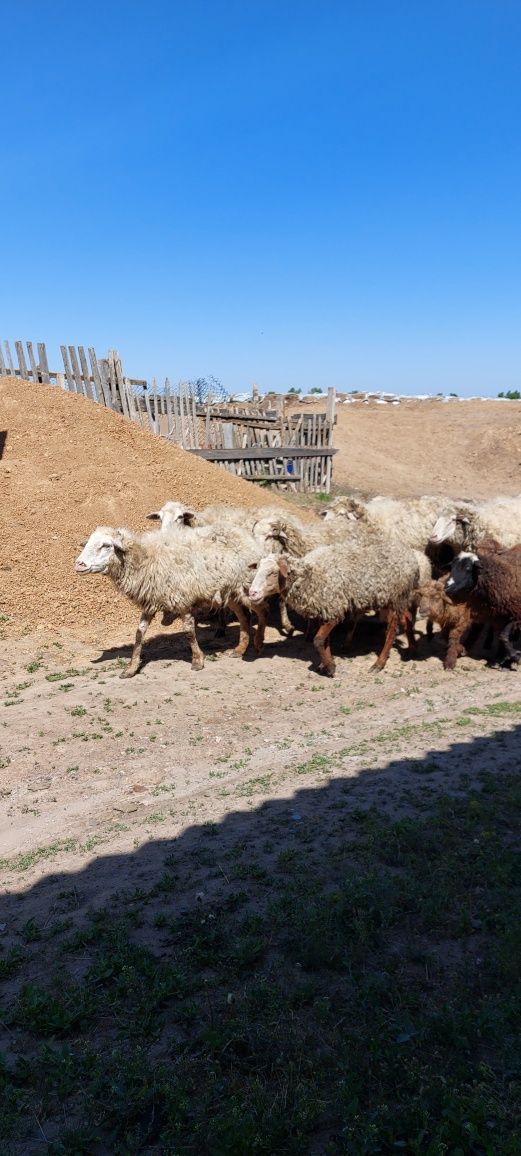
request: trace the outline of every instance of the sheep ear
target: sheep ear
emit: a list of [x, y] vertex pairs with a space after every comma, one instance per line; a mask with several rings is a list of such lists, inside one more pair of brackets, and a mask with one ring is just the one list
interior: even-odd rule
[[128, 550], [128, 544], [118, 532], [110, 541], [110, 538], [106, 544], [112, 545], [117, 552], [124, 553]]
[[83, 539], [79, 544], [80, 549], [82, 549], [86, 546], [88, 539]]
[[181, 517], [182, 522], [186, 525], [191, 526], [195, 520], [196, 516], [196, 512], [190, 509], [185, 509]]
[[160, 520], [160, 513], [156, 511], [153, 511], [146, 514], [146, 519], [151, 520]]
[[281, 557], [278, 562], [279, 572], [283, 578], [287, 578], [288, 574], [288, 563], [286, 559]]
[[328, 511], [326, 509], [319, 511], [319, 517], [323, 519], [326, 517]]

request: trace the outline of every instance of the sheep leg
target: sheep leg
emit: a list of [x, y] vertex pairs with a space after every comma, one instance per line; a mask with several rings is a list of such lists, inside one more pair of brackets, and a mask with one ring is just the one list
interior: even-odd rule
[[414, 651], [417, 645], [417, 641], [414, 629], [414, 625], [416, 617], [416, 610], [412, 611], [414, 612], [408, 611], [405, 612], [403, 617], [408, 646], [409, 651]]
[[228, 614], [226, 608], [222, 608], [218, 613], [218, 624], [215, 631], [214, 638], [226, 638], [226, 628], [228, 621]]
[[183, 627], [187, 634], [192, 656], [192, 661], [191, 666], [192, 670], [201, 670], [204, 666], [204, 655], [198, 643], [196, 631], [196, 621], [193, 615], [187, 614], [183, 619]]
[[267, 607], [265, 603], [255, 606], [255, 614], [257, 618], [257, 626], [254, 637], [254, 648], [257, 654], [263, 649], [267, 620]]
[[344, 653], [350, 651], [353, 641], [358, 622], [362, 616], [355, 613], [350, 620], [344, 639], [342, 649]]
[[453, 628], [449, 631], [447, 649], [443, 664], [445, 670], [453, 670], [459, 657], [466, 652], [461, 642], [461, 639], [465, 628], [460, 625]]
[[287, 636], [293, 635], [294, 631], [294, 627], [289, 618], [285, 598], [281, 595], [279, 598], [279, 607], [281, 626], [281, 632]]
[[500, 641], [503, 645], [506, 653], [506, 656], [503, 662], [518, 663], [521, 659], [521, 653], [513, 644], [511, 640], [511, 635], [516, 632], [519, 633], [520, 623], [517, 621], [510, 621], [502, 630], [499, 636]]
[[398, 630], [398, 616], [395, 610], [389, 612], [387, 620], [387, 629], [384, 644], [381, 651], [373, 665], [370, 667], [371, 671], [381, 671], [385, 667]]
[[329, 637], [335, 626], [339, 623], [340, 619], [324, 623], [319, 627], [314, 639], [314, 645], [318, 652], [320, 658], [319, 671], [325, 675], [330, 677], [334, 676], [336, 668], [335, 662], [332, 656], [331, 651]]
[[250, 638], [249, 624], [248, 617], [244, 608], [238, 602], [230, 601], [229, 604], [230, 609], [236, 616], [239, 623], [239, 642], [237, 646], [229, 652], [232, 656], [241, 657], [245, 654], [249, 644]]
[[433, 621], [429, 617], [426, 624], [426, 635], [429, 640], [432, 640], [433, 634]]
[[131, 657], [129, 663], [120, 674], [120, 678], [129, 678], [135, 676], [139, 668], [142, 649], [144, 638], [149, 625], [153, 618], [154, 614], [147, 615], [143, 613], [138, 625], [135, 641]]

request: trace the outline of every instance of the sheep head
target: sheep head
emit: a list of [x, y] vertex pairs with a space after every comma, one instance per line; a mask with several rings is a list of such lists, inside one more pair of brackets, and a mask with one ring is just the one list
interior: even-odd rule
[[470, 552], [461, 552], [454, 560], [451, 567], [451, 573], [445, 584], [445, 591], [452, 598], [458, 595], [464, 595], [470, 593], [475, 586], [479, 576], [480, 566], [480, 561], [477, 554]]
[[114, 559], [119, 557], [120, 561], [129, 546], [130, 536], [126, 530], [99, 526], [89, 536], [74, 564], [74, 568], [77, 573], [106, 573]]
[[275, 553], [285, 550], [288, 543], [288, 536], [283, 521], [273, 518], [264, 518], [255, 522], [252, 531], [256, 540], [263, 549], [267, 549]]
[[288, 574], [288, 564], [285, 557], [271, 554], [262, 559], [255, 569], [255, 575], [249, 588], [248, 595], [252, 603], [257, 604], [274, 595], [284, 593], [286, 587]]
[[434, 526], [428, 542], [433, 545], [440, 545], [445, 542], [450, 543], [455, 549], [464, 547], [467, 542], [469, 534], [469, 529], [472, 523], [471, 511], [464, 507], [455, 511], [446, 511], [439, 516]]
[[336, 499], [332, 502], [330, 506], [320, 513], [320, 517], [325, 520], [331, 520], [339, 518], [344, 518], [349, 521], [367, 520], [367, 512], [364, 504], [354, 498], [345, 497]]
[[179, 502], [171, 501], [167, 501], [159, 510], [148, 513], [145, 518], [152, 520], [159, 520], [161, 523], [161, 528], [166, 531], [176, 528], [181, 528], [185, 526], [192, 526], [196, 517], [196, 512]]

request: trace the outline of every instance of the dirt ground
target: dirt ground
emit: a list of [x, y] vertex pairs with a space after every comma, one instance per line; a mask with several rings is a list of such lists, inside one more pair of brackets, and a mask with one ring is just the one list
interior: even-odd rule
[[[263, 656], [241, 662], [224, 655], [209, 626], [201, 631], [208, 659], [203, 673], [191, 672], [183, 635], [156, 628], [145, 647], [146, 666], [134, 681], [118, 680], [133, 635], [136, 612], [105, 581], [76, 579], [70, 570], [77, 540], [95, 520], [139, 521], [144, 507], [166, 498], [165, 486], [177, 497], [250, 503], [259, 499], [253, 487], [191, 458], [186, 468], [179, 451], [91, 404], [43, 386], [37, 400], [46, 423], [41, 445], [34, 428], [25, 435], [22, 385], [2, 383], [9, 451], [4, 457], [4, 584], [3, 649], [0, 673], [4, 695], [0, 736], [0, 783], [4, 808], [0, 822], [1, 873], [7, 890], [16, 893], [51, 873], [81, 870], [90, 860], [145, 844], [153, 831], [171, 840], [193, 823], [220, 822], [227, 814], [259, 808], [267, 798], [284, 800], [289, 822], [311, 822], [302, 793], [329, 780], [352, 781], [352, 797], [394, 808], [418, 785], [414, 762], [432, 751], [432, 766], [423, 788], [430, 792], [455, 788], [462, 774], [475, 779], [483, 768], [473, 743], [471, 763], [465, 753], [466, 741], [495, 732], [497, 701], [518, 702], [518, 674], [489, 668], [482, 658], [464, 658], [453, 674], [443, 673], [438, 642], [432, 653], [422, 641], [418, 660], [405, 662], [396, 648], [383, 675], [369, 673], [376, 636], [370, 622], [350, 657], [339, 658], [336, 680], [322, 680], [312, 668], [312, 649], [299, 632], [288, 641], [271, 628]], [[397, 495], [437, 490], [478, 495], [517, 492], [521, 449], [521, 403], [410, 401], [397, 406], [358, 403], [338, 406], [336, 486]], [[454, 743], [461, 753], [454, 768]]]
[[[339, 449], [334, 460], [333, 480], [336, 487], [363, 491], [370, 495], [378, 493], [396, 497], [412, 497], [424, 494], [446, 494], [452, 497], [488, 498], [499, 494], [514, 495], [521, 491], [521, 402], [480, 399], [442, 401], [410, 399], [397, 405], [359, 402], [338, 405], [334, 444]], [[308, 409], [324, 410], [324, 402]]]
[[[335, 680], [321, 679], [312, 668], [312, 648], [301, 633], [287, 640], [271, 627], [263, 655], [241, 661], [223, 652], [224, 643], [213, 641], [211, 628], [202, 631], [207, 660], [203, 672], [191, 672], [184, 635], [166, 632], [145, 647], [145, 666], [133, 681], [118, 678], [129, 645], [110, 645], [104, 652], [66, 636], [33, 635], [10, 643], [4, 657], [1, 682], [3, 694], [0, 767], [2, 879], [6, 892], [28, 894], [38, 880], [47, 879], [30, 900], [30, 917], [46, 918], [61, 874], [82, 871], [100, 857], [124, 855], [154, 838], [174, 840], [191, 828], [262, 810], [267, 801], [279, 800], [287, 827], [302, 823], [313, 833], [316, 790], [328, 785], [348, 809], [375, 804], [392, 813], [405, 812], [420, 792], [426, 803], [435, 793], [458, 791], [463, 784], [476, 783], [483, 769], [506, 768], [501, 736], [508, 734], [521, 706], [517, 673], [488, 668], [483, 658], [463, 657], [453, 674], [442, 671], [440, 644], [421, 641], [417, 658], [410, 662], [395, 648], [383, 674], [369, 672], [380, 633], [369, 621], [351, 657], [339, 657]], [[95, 872], [81, 902], [88, 906], [98, 885]], [[485, 740], [482, 756], [476, 738], [486, 740], [497, 734], [496, 754]], [[133, 879], [118, 879], [118, 886], [129, 886]], [[259, 824], [259, 845], [266, 836]]]

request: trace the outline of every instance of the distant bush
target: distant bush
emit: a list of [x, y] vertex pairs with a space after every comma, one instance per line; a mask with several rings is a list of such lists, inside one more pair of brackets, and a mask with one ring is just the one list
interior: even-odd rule
[[521, 391], [517, 390], [500, 391], [497, 396], [500, 398], [504, 398], [512, 400], [521, 400]]
[[319, 387], [314, 387], [310, 390], [310, 394], [322, 394], [323, 390]]
[[302, 392], [300, 388], [291, 387], [287, 392], [292, 395], [298, 395]]

